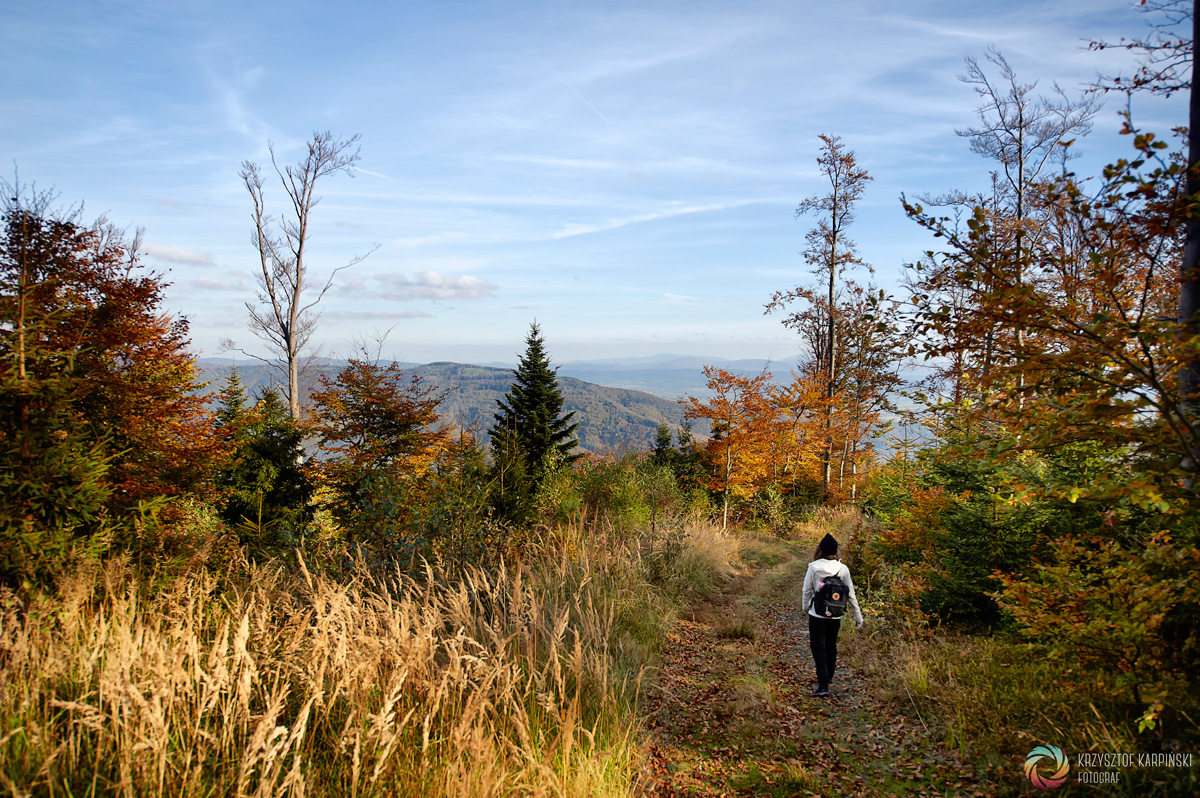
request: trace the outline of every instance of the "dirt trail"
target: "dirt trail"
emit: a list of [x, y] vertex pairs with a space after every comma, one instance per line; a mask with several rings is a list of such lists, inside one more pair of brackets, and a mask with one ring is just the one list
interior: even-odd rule
[[797, 545], [775, 544], [769, 553], [757, 552], [758, 570], [735, 580], [711, 600], [700, 603], [676, 625], [665, 648], [657, 690], [647, 702], [652, 735], [643, 782], [646, 795], [670, 798], [677, 796], [894, 796], [992, 795], [992, 791], [975, 783], [970, 769], [930, 736], [922, 721], [887, 707], [842, 656], [829, 699], [810, 696], [815, 683], [805, 618], [798, 605], [806, 559]]

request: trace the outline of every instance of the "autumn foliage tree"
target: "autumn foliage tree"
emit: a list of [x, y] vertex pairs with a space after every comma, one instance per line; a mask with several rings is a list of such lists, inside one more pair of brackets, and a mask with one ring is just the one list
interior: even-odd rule
[[[790, 294], [805, 303], [786, 317], [784, 324], [799, 333], [803, 349], [790, 386], [785, 387], [779, 399], [793, 425], [797, 462], [816, 452], [820, 455], [819, 480], [826, 498], [855, 493], [855, 476], [860, 462], [873, 454], [873, 439], [884, 433], [890, 424], [885, 414], [894, 409], [892, 398], [901, 385], [900, 369], [907, 344], [903, 336], [898, 305], [880, 289], [867, 287], [848, 281], [839, 293], [833, 315], [827, 312], [826, 298], [800, 286]], [[839, 343], [839, 362], [831, 377], [826, 365], [829, 315], [835, 319], [834, 334]]]
[[4, 490], [5, 568], [31, 574], [62, 560], [72, 548], [95, 554], [129, 529], [128, 520], [145, 517], [167, 497], [202, 488], [222, 450], [203, 397], [195, 394], [194, 359], [188, 351], [187, 323], [160, 310], [165, 285], [159, 275], [145, 271], [138, 262], [136, 243], [102, 220], [86, 226], [76, 213], [58, 213], [52, 196], [5, 183], [0, 252], [0, 362], [5, 419], [3, 478], [13, 490]]
[[1190, 91], [1192, 84], [1192, 56], [1196, 30], [1195, 0], [1141, 0], [1136, 9], [1146, 14], [1152, 33], [1141, 37], [1123, 38], [1115, 42], [1092, 40], [1089, 44], [1091, 50], [1120, 49], [1139, 54], [1139, 66], [1132, 74], [1102, 77], [1096, 87], [1107, 92], [1113, 91], [1126, 93], [1145, 92], [1168, 97], [1178, 91]]
[[396, 362], [384, 366], [366, 358], [354, 358], [335, 376], [321, 376], [319, 389], [312, 394], [313, 408], [309, 430], [315, 435], [323, 455], [314, 466], [319, 481], [332, 492], [331, 510], [347, 531], [351, 542], [365, 545], [377, 556], [389, 561], [411, 553], [418, 542], [409, 534], [412, 510], [424, 490], [423, 479], [429, 475], [450, 444], [449, 434], [437, 425], [441, 395], [423, 383], [417, 375], [406, 375]]
[[[1038, 185], [1039, 215], [1051, 222], [1045, 229], [1071, 229], [1074, 238], [1068, 248], [1057, 235], [1026, 236], [1020, 264], [1004, 254], [1004, 209], [976, 207], [964, 230], [951, 229], [946, 218], [928, 215], [918, 204], [907, 204], [908, 213], [951, 245], [941, 256], [917, 264], [916, 323], [927, 354], [938, 358], [977, 350], [986, 337], [992, 350], [986, 367], [974, 369], [970, 377], [976, 388], [974, 418], [989, 418], [1014, 434], [1001, 444], [1007, 452], [1044, 451], [1072, 442], [1101, 442], [1111, 447], [1115, 461], [1137, 466], [1133, 473], [1114, 468], [1111, 479], [1085, 487], [1092, 496], [1114, 492], [1140, 506], [1169, 509], [1169, 495], [1180, 499], [1185, 463], [1200, 454], [1200, 428], [1181, 405], [1176, 374], [1198, 344], [1197, 335], [1183, 335], [1174, 316], [1186, 205], [1182, 189], [1185, 170], [1179, 159], [1166, 155], [1167, 143], [1127, 128], [1137, 154], [1108, 168], [1103, 185], [1090, 195], [1071, 177]], [[968, 301], [954, 306], [942, 300], [951, 291], [966, 295]]]
[[[974, 150], [1000, 164], [988, 192], [904, 202], [907, 212], [940, 242], [911, 268], [911, 339], [953, 388], [930, 400], [932, 440], [912, 465], [905, 460], [873, 486], [868, 503], [885, 528], [874, 537], [874, 551], [920, 571], [922, 607], [942, 620], [1015, 627], [1054, 670], [1057, 684], [1100, 720], [1148, 747], [1167, 746], [1195, 727], [1194, 673], [1200, 665], [1200, 588], [1194, 576], [1200, 548], [1195, 472], [1200, 440], [1188, 366], [1200, 362], [1200, 335], [1186, 311], [1188, 290], [1197, 273], [1188, 252], [1196, 219], [1194, 155], [1124, 121], [1131, 153], [1089, 179], [1069, 172], [1073, 140], [1089, 127], [1094, 101], [1036, 97], [1032, 85], [1021, 84], [998, 52], [987, 59], [1001, 74], [995, 83], [974, 60], [966, 77], [983, 99], [979, 127], [964, 131]], [[1138, 73], [1135, 87], [1168, 94], [1190, 83], [1191, 40], [1184, 36], [1158, 40], [1165, 60]], [[1159, 3], [1184, 14], [1191, 23], [1191, 3]]]
[[712, 467], [711, 489], [722, 496], [722, 526], [728, 527], [731, 499], [749, 499], [763, 487], [771, 472], [773, 438], [777, 432], [778, 410], [773, 399], [770, 372], [766, 370], [754, 377], [743, 377], [715, 366], [704, 366], [710, 397], [706, 401], [692, 396], [684, 399], [686, 417], [690, 419], [706, 419], [712, 424], [712, 436], [705, 448]]
[[[962, 530], [992, 527], [1000, 534], [987, 544], [993, 549], [1016, 543], [1027, 556], [1010, 557], [960, 590], [990, 594], [1004, 611], [1057, 658], [1090, 671], [1105, 696], [1139, 705], [1141, 727], [1179, 718], [1189, 704], [1188, 674], [1200, 663], [1200, 593], [1191, 574], [1200, 555], [1199, 515], [1193, 479], [1200, 446], [1200, 422], [1185, 400], [1178, 374], [1200, 351], [1200, 335], [1176, 318], [1185, 226], [1194, 209], [1184, 186], [1188, 171], [1182, 158], [1160, 139], [1126, 123], [1133, 154], [1107, 167], [1093, 187], [1069, 174], [1031, 184], [1021, 248], [1015, 246], [1013, 211], [1002, 204], [977, 205], [963, 226], [908, 202], [909, 213], [948, 245], [916, 266], [915, 331], [929, 357], [966, 363], [970, 389], [949, 413], [938, 462], [988, 468], [988, 477], [954, 499], [954, 512], [978, 519]], [[948, 526], [936, 532], [936, 552], [962, 550], [965, 538]], [[1005, 528], [989, 519], [1013, 519]]]

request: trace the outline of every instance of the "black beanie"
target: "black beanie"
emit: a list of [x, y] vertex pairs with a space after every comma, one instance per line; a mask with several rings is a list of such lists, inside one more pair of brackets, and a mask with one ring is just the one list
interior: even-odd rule
[[837, 554], [838, 550], [838, 543], [835, 538], [833, 538], [831, 534], [827, 534], [820, 542], [819, 546], [824, 556], [829, 556]]

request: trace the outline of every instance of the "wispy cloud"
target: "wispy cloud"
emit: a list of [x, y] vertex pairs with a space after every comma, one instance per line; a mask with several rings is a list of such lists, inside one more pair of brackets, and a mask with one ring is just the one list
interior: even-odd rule
[[603, 222], [584, 224], [567, 224], [563, 229], [548, 236], [552, 241], [587, 234], [612, 230], [635, 224], [666, 219], [690, 214], [724, 210], [769, 201], [760, 199], [701, 205], [685, 205], [664, 210], [622, 218], [609, 219]]
[[407, 248], [449, 243], [466, 240], [468, 235], [460, 232], [449, 231], [443, 233], [419, 236], [413, 236], [394, 239], [389, 243], [395, 247]]
[[123, 114], [102, 119], [83, 127], [65, 140], [65, 146], [85, 148], [117, 142], [123, 142], [139, 138], [144, 134], [144, 127], [135, 116]]
[[327, 311], [322, 313], [323, 318], [335, 320], [398, 320], [422, 318], [436, 318], [433, 314], [423, 311], [413, 310], [393, 311]]
[[444, 301], [448, 300], [479, 299], [494, 296], [498, 287], [480, 278], [470, 275], [452, 276], [444, 275], [434, 270], [424, 270], [411, 277], [398, 273], [374, 275], [370, 280], [362, 279], [349, 281], [337, 290], [343, 296], [368, 296], [385, 300], [403, 302], [423, 300]]
[[155, 203], [157, 206], [179, 211], [184, 211], [189, 210], [189, 206], [174, 199], [160, 196], [155, 198]]
[[434, 192], [416, 191], [377, 193], [367, 191], [354, 194], [359, 201], [370, 202], [396, 202], [426, 205], [436, 205], [490, 207], [494, 206], [537, 207], [587, 204], [588, 200], [568, 196], [494, 193], [470, 193]]
[[196, 250], [191, 250], [172, 245], [161, 245], [150, 242], [142, 243], [141, 251], [144, 255], [157, 260], [166, 261], [174, 263], [193, 265], [214, 265], [215, 261], [210, 253]]
[[[581, 84], [625, 78], [644, 78], [646, 73], [666, 67], [709, 58], [735, 44], [759, 36], [765, 30], [760, 22], [745, 22], [745, 17], [735, 21], [732, 15], [719, 14], [709, 17], [702, 15], [695, 25], [685, 25], [676, 15], [665, 18], [640, 9], [632, 15], [615, 15], [607, 22], [614, 28], [643, 31], [640, 37], [625, 36], [608, 40], [606, 46], [587, 52], [588, 60], [565, 73], [572, 83]], [[544, 58], [536, 56], [545, 65]]]
[[270, 125], [253, 110], [248, 98], [266, 76], [266, 69], [258, 65], [247, 67], [239, 64], [241, 57], [231, 51], [227, 42], [221, 41], [208, 44], [201, 56], [202, 66], [210, 85], [213, 96], [212, 101], [225, 127], [253, 141], [257, 145], [262, 146], [270, 136]]
[[250, 281], [244, 278], [230, 279], [197, 278], [186, 282], [189, 287], [196, 290], [223, 291], [236, 292], [245, 294], [253, 290]]
[[595, 159], [588, 159], [544, 156], [536, 155], [502, 155], [494, 159], [500, 162], [509, 162], [564, 169], [619, 170], [628, 169], [629, 164], [620, 162]]
[[699, 174], [710, 175], [779, 178], [781, 171], [778, 165], [773, 168], [734, 162], [723, 159], [683, 155], [650, 158], [602, 159], [587, 159], [538, 155], [513, 154], [496, 156], [496, 162], [534, 166], [549, 170], [597, 172], [617, 172], [630, 175], [636, 179], [659, 173], [693, 176]]

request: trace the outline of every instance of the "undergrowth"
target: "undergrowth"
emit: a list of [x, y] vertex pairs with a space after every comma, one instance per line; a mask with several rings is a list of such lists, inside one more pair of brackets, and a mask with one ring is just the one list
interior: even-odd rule
[[[1116, 699], [1104, 690], [1101, 675], [1003, 629], [991, 632], [939, 626], [919, 609], [920, 568], [896, 567], [875, 558], [869, 544], [869, 531], [860, 526], [845, 554], [859, 588], [867, 623], [862, 630], [843, 630], [846, 663], [861, 671], [878, 695], [914, 717], [928, 733], [972, 763], [982, 781], [992, 783], [1000, 796], [1027, 794], [1031, 787], [1022, 770], [1026, 758], [1037, 745], [1053, 745], [1063, 750], [1072, 767], [1068, 781], [1054, 792], [1059, 795], [1090, 794], [1095, 788], [1077, 783], [1080, 753], [1133, 753], [1178, 752], [1195, 751], [1200, 738], [1200, 725], [1185, 711], [1170, 725], [1141, 723], [1142, 707]], [[1200, 768], [1135, 767], [1121, 768], [1118, 783], [1104, 785], [1105, 795], [1191, 796], [1200, 788]]]

